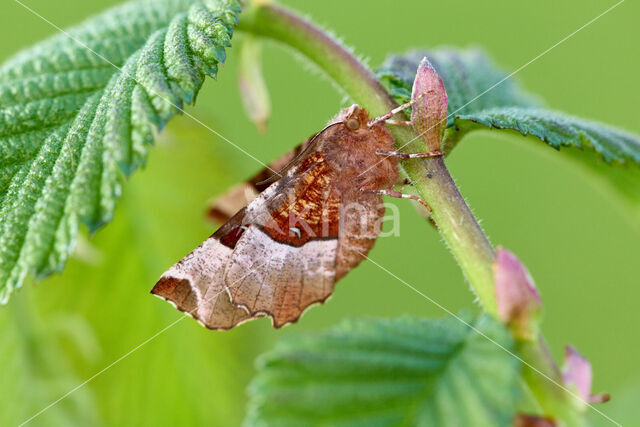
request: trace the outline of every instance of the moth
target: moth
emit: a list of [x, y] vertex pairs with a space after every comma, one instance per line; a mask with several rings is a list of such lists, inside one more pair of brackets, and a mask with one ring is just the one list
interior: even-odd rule
[[[320, 132], [270, 167], [280, 171], [265, 182], [268, 172], [264, 171], [248, 183], [234, 188], [209, 211], [211, 218], [226, 219], [227, 215], [239, 208], [222, 226], [199, 246], [164, 273], [151, 292], [166, 300], [210, 329], [228, 329], [257, 317], [269, 316], [275, 328], [297, 321], [305, 309], [312, 305], [325, 302], [331, 295], [337, 282], [361, 262], [372, 248], [380, 232], [384, 211], [382, 196], [417, 198], [392, 190], [399, 178], [398, 158], [429, 157], [443, 154], [438, 152], [409, 155], [393, 151], [394, 141], [384, 122], [405, 105], [373, 121], [362, 107], [353, 105], [342, 111]], [[244, 208], [237, 204], [243, 197], [250, 201]]]

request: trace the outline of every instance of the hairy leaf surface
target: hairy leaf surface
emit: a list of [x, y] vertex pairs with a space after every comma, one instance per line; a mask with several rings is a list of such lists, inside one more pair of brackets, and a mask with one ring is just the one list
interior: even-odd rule
[[510, 129], [518, 132], [525, 136], [533, 135], [556, 149], [563, 147], [574, 147], [583, 150], [592, 150], [598, 153], [606, 162], [627, 163], [640, 163], [640, 138], [626, 132], [598, 123], [566, 115], [562, 113], [538, 108], [529, 108], [508, 107], [487, 109], [467, 115], [457, 115], [455, 122], [458, 131], [463, 133], [482, 128], [497, 129]]
[[[486, 426], [510, 425], [518, 394], [519, 362], [494, 343], [454, 318], [431, 320], [402, 318], [391, 320], [365, 320], [346, 322], [322, 335], [301, 337], [281, 342], [276, 349], [260, 358], [258, 375], [250, 387], [251, 399], [247, 425], [361, 425]], [[472, 319], [467, 317], [467, 321], [491, 339], [508, 349], [513, 348], [513, 342], [508, 332], [497, 322], [487, 317]]]
[[193, 103], [206, 75], [216, 77], [219, 63], [223, 61], [241, 7], [236, 0], [147, 0], [123, 4], [16, 55], [0, 67], [0, 302], [6, 302], [11, 292], [21, 285], [27, 273], [42, 277], [61, 269], [75, 243], [79, 223], [83, 223], [93, 231], [112, 219], [115, 203], [120, 195], [123, 178], [144, 164], [148, 149], [154, 139], [154, 126], [160, 130], [172, 116], [180, 112], [184, 103]]

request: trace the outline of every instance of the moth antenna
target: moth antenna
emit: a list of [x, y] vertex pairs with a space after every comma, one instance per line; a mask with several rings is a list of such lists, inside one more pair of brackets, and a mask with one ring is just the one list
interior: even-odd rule
[[395, 108], [387, 113], [376, 118], [375, 118], [368, 123], [368, 127], [372, 127], [372, 126], [381, 122], [385, 122], [396, 114], [412, 106], [423, 97], [429, 93], [433, 92], [433, 89], [429, 89], [419, 95], [408, 102]]
[[305, 148], [293, 159], [283, 167], [283, 168], [267, 179], [257, 183], [256, 185], [259, 186], [272, 183], [282, 178], [286, 172], [294, 166], [303, 156], [307, 154], [312, 147], [316, 144], [319, 136], [327, 130], [332, 127], [339, 124], [345, 124], [341, 120], [340, 122], [332, 123], [328, 125], [315, 135], [313, 137], [309, 142]]

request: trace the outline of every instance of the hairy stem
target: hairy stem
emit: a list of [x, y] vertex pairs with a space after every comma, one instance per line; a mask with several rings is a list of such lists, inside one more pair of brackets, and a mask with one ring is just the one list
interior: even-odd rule
[[[300, 52], [320, 68], [349, 96], [367, 110], [373, 116], [382, 115], [397, 106], [370, 70], [345, 47], [321, 29], [302, 17], [280, 6], [260, 2], [244, 12], [238, 30], [278, 41]], [[497, 317], [497, 310], [493, 272], [494, 250], [456, 186], [444, 162], [443, 157], [410, 160], [403, 163], [404, 170], [414, 185], [417, 192], [433, 208], [433, 219], [486, 312]], [[562, 381], [557, 367], [547, 350], [541, 335], [534, 341], [519, 344], [520, 355], [525, 362], [542, 372], [544, 377], [526, 367], [523, 377], [546, 414], [555, 416], [571, 425], [575, 422], [575, 415], [569, 405], [570, 397], [544, 376], [558, 383]], [[398, 149], [410, 153], [426, 152], [425, 144], [409, 126], [389, 126]], [[394, 119], [407, 120], [403, 113], [399, 113]]]
[[[522, 367], [522, 377], [546, 415], [553, 415], [557, 420], [561, 420], [568, 426], [579, 426], [584, 425], [581, 413], [575, 409], [571, 402], [573, 398], [561, 388], [558, 384], [562, 385], [562, 376], [542, 336], [542, 334], [532, 340], [517, 340], [517, 348], [519, 356], [528, 364]], [[544, 376], [539, 373], [543, 372]], [[550, 379], [556, 383], [551, 382]]]

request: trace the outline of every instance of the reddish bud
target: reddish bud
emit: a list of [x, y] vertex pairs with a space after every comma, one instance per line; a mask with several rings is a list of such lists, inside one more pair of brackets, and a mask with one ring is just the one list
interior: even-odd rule
[[441, 144], [447, 123], [447, 117], [448, 99], [443, 81], [439, 76], [436, 71], [426, 58], [423, 58], [419, 65], [412, 89], [412, 100], [414, 103], [411, 116], [411, 121], [415, 131], [425, 140], [427, 147], [429, 151], [437, 151], [441, 150]]
[[524, 414], [517, 414], [514, 423], [514, 427], [556, 427], [557, 425], [554, 420], [548, 417]]
[[537, 331], [537, 320], [542, 307], [541, 298], [529, 273], [526, 268], [514, 254], [503, 248], [497, 248], [496, 257], [494, 264], [494, 271], [496, 295], [499, 316], [503, 322], [510, 325], [516, 337], [523, 339], [533, 339]]
[[611, 399], [607, 393], [597, 394], [591, 394], [592, 376], [592, 370], [590, 362], [583, 356], [572, 346], [565, 346], [565, 362], [563, 368], [563, 380], [565, 385], [574, 389], [582, 401], [580, 406], [584, 406], [585, 403], [604, 403]]

